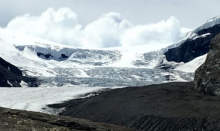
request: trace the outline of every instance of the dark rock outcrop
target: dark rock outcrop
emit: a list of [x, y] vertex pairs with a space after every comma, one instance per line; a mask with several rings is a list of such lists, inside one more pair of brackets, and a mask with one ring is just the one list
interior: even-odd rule
[[27, 76], [22, 76], [22, 71], [17, 67], [13, 65], [1, 58], [0, 59], [0, 87], [21, 87], [21, 81], [27, 82], [28, 86], [32, 87], [36, 87], [40, 84], [39, 83], [38, 79], [34, 78], [26, 77]]
[[0, 57], [0, 65], [5, 68], [9, 70], [13, 73], [19, 76], [23, 75], [22, 74], [22, 72], [23, 71], [19, 70], [19, 68], [18, 68], [6, 61]]
[[[39, 52], [37, 52], [38, 57], [49, 60], [53, 58], [54, 56], [50, 53], [46, 53], [46, 54]], [[59, 60], [63, 60], [68, 58], [70, 57], [65, 54], [61, 54], [61, 57], [60, 55]]]
[[64, 54], [61, 54], [61, 58], [65, 58], [64, 59], [68, 58], [68, 56]]
[[122, 127], [108, 124], [91, 122], [91, 121], [81, 119], [77, 119], [68, 117], [60, 116], [55, 116], [41, 113], [33, 112], [22, 111], [9, 109], [3, 108], [0, 107], [0, 130], [3, 131], [79, 131], [77, 130], [84, 131], [132, 131], [134, 130], [124, 127]]
[[196, 70], [195, 75], [195, 88], [209, 95], [220, 95], [220, 34], [219, 34], [212, 40], [209, 53], [208, 54], [205, 63], [200, 67]]
[[219, 114], [220, 106], [220, 98], [216, 97], [208, 96], [198, 92], [198, 91], [193, 89], [194, 85], [193, 83], [168, 83], [166, 84], [154, 85], [143, 87], [134, 87], [118, 89], [107, 91], [102, 92], [95, 96], [83, 99], [74, 100], [65, 102], [60, 104], [49, 105], [49, 107], [58, 108], [66, 108], [60, 115], [70, 116], [79, 118], [88, 119], [93, 121], [102, 122], [119, 125], [130, 127], [134, 128], [138, 130], [149, 131], [183, 131], [206, 130], [204, 131], [220, 130], [220, 112]]
[[45, 54], [38, 52], [37, 53], [38, 57], [42, 57], [46, 59], [48, 59], [54, 56], [50, 54]]
[[199, 36], [209, 33], [211, 34], [204, 37], [200, 37], [196, 39], [189, 39], [184, 42], [184, 43], [179, 46], [175, 48], [170, 49], [166, 52], [165, 53], [166, 58], [168, 61], [183, 62], [188, 62], [192, 60], [197, 57], [201, 56], [207, 53], [208, 53], [211, 40], [219, 33], [220, 33], [220, 25], [216, 25], [207, 29], [204, 29], [195, 33]]

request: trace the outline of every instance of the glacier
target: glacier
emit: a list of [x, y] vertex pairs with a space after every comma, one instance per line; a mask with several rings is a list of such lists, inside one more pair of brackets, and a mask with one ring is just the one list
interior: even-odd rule
[[[140, 51], [117, 49], [86, 49], [63, 45], [55, 43], [35, 37], [26, 35], [17, 34], [0, 30], [0, 42], [1, 48], [1, 52], [0, 56], [21, 69], [24, 73], [24, 75], [36, 77], [40, 79], [42, 87], [46, 87], [55, 86], [60, 87], [66, 85], [78, 86], [81, 85], [91, 87], [101, 86], [102, 87], [111, 87], [140, 86], [175, 81], [193, 81], [194, 70], [188, 71], [184, 71], [176, 69], [170, 70], [165, 70], [157, 67], [162, 63], [160, 62], [166, 63], [163, 53], [167, 48], [158, 51], [140, 52]], [[177, 66], [184, 64], [180, 63], [173, 63], [171, 64]], [[163, 47], [158, 47], [159, 49]]]

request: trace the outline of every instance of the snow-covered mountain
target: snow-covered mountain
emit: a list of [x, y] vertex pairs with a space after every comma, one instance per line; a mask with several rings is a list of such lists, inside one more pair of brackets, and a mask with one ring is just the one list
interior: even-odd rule
[[209, 46], [212, 39], [219, 33], [220, 33], [220, 17], [215, 17], [209, 20], [205, 24], [194, 30], [190, 32], [184, 37], [176, 43], [172, 45], [162, 49], [158, 51], [149, 52], [144, 54], [142, 60], [139, 60], [134, 63], [138, 66], [145, 66], [152, 65], [153, 62], [155, 64], [154, 68], [164, 69], [169, 70], [177, 70], [187, 72], [194, 72], [204, 61], [209, 50]]
[[55, 43], [31, 36], [12, 33], [5, 30], [4, 29], [0, 30], [0, 57], [19, 67], [24, 73], [24, 75], [38, 77], [41, 82], [41, 86], [56, 86], [75, 85], [111, 87], [120, 86], [140, 86], [165, 82], [176, 81], [192, 81], [193, 79], [195, 69], [199, 67], [204, 61], [209, 48], [210, 40], [220, 32], [220, 17], [215, 17], [200, 27], [190, 32], [182, 39], [178, 42], [170, 46], [157, 51], [153, 51], [144, 53], [140, 53], [139, 51], [135, 51], [119, 49], [90, 49], [76, 48]]
[[[198, 67], [204, 63], [209, 47], [210, 42], [220, 31], [220, 17], [215, 17], [200, 27], [190, 32], [178, 42], [168, 47], [163, 48], [157, 51], [142, 47], [140, 48], [146, 52], [136, 51], [127, 49], [90, 49], [76, 48], [55, 43], [35, 37], [13, 33], [3, 29], [0, 29], [0, 57], [19, 68], [22, 72], [24, 76], [37, 77], [40, 81], [40, 88], [1, 88], [0, 105], [9, 108], [22, 109], [34, 111], [46, 111], [53, 112], [48, 109], [46, 110], [41, 109], [47, 105], [71, 99], [77, 98], [84, 94], [98, 91], [103, 89], [124, 87], [125, 86], [138, 86], [175, 81], [192, 81], [194, 76], [194, 72]], [[7, 67], [3, 70], [8, 70], [8, 65]]]

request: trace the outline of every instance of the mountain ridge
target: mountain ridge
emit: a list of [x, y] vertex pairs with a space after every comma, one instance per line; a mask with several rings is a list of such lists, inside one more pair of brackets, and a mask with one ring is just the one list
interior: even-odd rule
[[39, 85], [39, 81], [35, 78], [28, 77], [24, 76], [23, 75], [22, 71], [17, 67], [9, 63], [0, 57], [0, 79], [1, 77], [0, 83], [0, 87], [19, 87], [23, 86], [32, 87], [37, 87]]
[[18, 110], [14, 110], [0, 107], [0, 125], [1, 123], [0, 130], [3, 131], [28, 131], [32, 130], [37, 131], [80, 131], [84, 130], [93, 131], [110, 131], [108, 130], [117, 131], [136, 131], [134, 130], [129, 128], [113, 125], [102, 123], [92, 122], [88, 120], [73, 118], [68, 117], [51, 115], [35, 112], [30, 112]]

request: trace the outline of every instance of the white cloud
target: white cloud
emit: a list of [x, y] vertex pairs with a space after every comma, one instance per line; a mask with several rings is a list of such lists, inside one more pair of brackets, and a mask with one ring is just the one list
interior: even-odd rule
[[171, 43], [175, 42], [183, 36], [189, 30], [185, 28], [181, 28], [179, 21], [175, 17], [171, 17], [167, 20], [162, 21], [154, 24], [140, 25], [134, 25], [127, 20], [122, 18], [120, 14], [113, 12], [108, 13], [101, 16], [101, 17], [87, 25], [83, 28], [77, 21], [77, 15], [72, 11], [68, 8], [61, 8], [56, 11], [52, 7], [47, 10], [39, 16], [32, 16], [28, 14], [14, 18], [13, 20], [9, 22], [6, 28], [8, 30], [26, 34], [35, 36], [39, 37], [59, 43], [68, 45], [72, 45], [77, 47], [96, 48], [113, 47], [135, 45], [140, 45], [154, 43]]
[[126, 20], [123, 20], [120, 15], [120, 14], [113, 12], [108, 13], [110, 14], [106, 14], [101, 17], [97, 20], [87, 25], [84, 30], [85, 38], [87, 42], [87, 45], [85, 46], [106, 47], [111, 47], [120, 46], [122, 45], [120, 41], [121, 35], [128, 29], [132, 26], [132, 24]]
[[36, 36], [53, 41], [58, 43], [72, 45], [77, 46], [81, 46], [81, 30], [82, 26], [77, 23], [77, 15], [68, 8], [60, 8], [59, 10], [55, 11], [54, 9], [50, 8], [48, 10], [43, 13], [39, 16], [32, 16], [28, 14], [14, 18], [13, 20], [9, 22], [6, 29], [12, 31], [14, 31], [30, 35]]
[[162, 43], [160, 44], [167, 43], [172, 43], [178, 41], [186, 32], [181, 28], [178, 20], [174, 17], [170, 17], [169, 19], [165, 21], [165, 20], [162, 21], [154, 24], [144, 25], [139, 25], [129, 29], [125, 31], [121, 38], [121, 43], [125, 44], [126, 45], [134, 45], [138, 44], [140, 45], [154, 43]]

